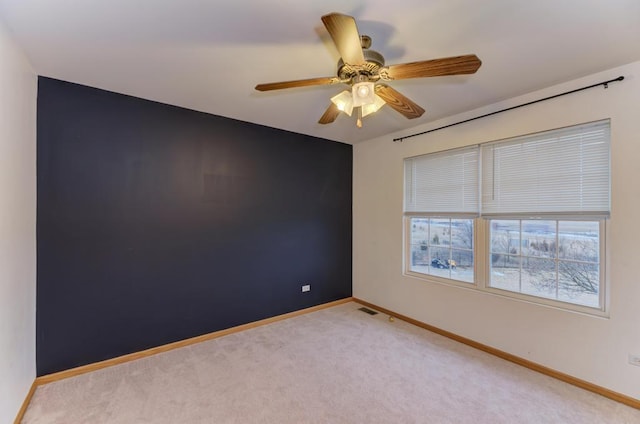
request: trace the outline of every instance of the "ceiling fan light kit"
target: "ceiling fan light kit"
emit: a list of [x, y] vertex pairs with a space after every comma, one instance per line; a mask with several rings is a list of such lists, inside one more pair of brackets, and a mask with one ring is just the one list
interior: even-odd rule
[[341, 111], [351, 117], [354, 108], [358, 108], [356, 123], [358, 127], [362, 127], [362, 118], [374, 113], [386, 104], [407, 118], [414, 119], [423, 115], [424, 109], [394, 89], [380, 81], [389, 81], [401, 79], [470, 74], [475, 73], [482, 63], [475, 54], [385, 66], [384, 56], [370, 48], [372, 39], [366, 35], [359, 35], [354, 17], [337, 13], [322, 16], [322, 22], [330, 35], [341, 57], [337, 65], [337, 76], [261, 84], [254, 88], [259, 91], [266, 91], [307, 86], [326, 85], [341, 83], [351, 86], [351, 91], [344, 91], [331, 98], [331, 103], [318, 122], [322, 124], [333, 123]]

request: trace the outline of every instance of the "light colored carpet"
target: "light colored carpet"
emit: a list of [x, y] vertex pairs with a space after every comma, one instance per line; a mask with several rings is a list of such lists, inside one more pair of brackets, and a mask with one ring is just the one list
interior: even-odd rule
[[42, 386], [37, 390], [22, 422], [27, 424], [72, 423], [171, 423], [296, 423], [434, 423], [537, 423], [640, 423], [640, 411], [529, 370], [398, 320], [392, 323], [382, 314], [371, 316], [359, 311], [356, 302], [342, 305], [109, 368]]

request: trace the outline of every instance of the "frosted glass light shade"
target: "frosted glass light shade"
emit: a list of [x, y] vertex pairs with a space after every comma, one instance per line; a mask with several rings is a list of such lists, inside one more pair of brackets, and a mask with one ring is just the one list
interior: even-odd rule
[[370, 104], [374, 103], [376, 95], [374, 89], [374, 82], [360, 82], [352, 85], [352, 89], [353, 99], [353, 106], [358, 107], [363, 105]]
[[350, 92], [346, 90], [331, 98], [332, 103], [333, 103], [337, 106], [339, 110], [345, 113], [349, 116], [353, 115], [352, 112], [354, 106], [352, 96]]
[[362, 108], [362, 117], [364, 117], [377, 111], [384, 105], [387, 103], [379, 96], [377, 95], [373, 95], [375, 96], [374, 102], [370, 104], [363, 105]]

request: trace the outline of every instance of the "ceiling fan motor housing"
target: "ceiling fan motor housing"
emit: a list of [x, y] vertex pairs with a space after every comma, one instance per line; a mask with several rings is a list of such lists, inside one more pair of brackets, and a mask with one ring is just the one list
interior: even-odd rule
[[384, 67], [385, 63], [384, 57], [376, 51], [368, 48], [371, 42], [368, 36], [361, 36], [363, 49], [362, 52], [366, 63], [359, 65], [346, 64], [341, 58], [338, 62], [337, 67], [337, 75], [342, 80], [350, 80], [359, 75], [365, 75], [370, 78], [372, 77], [376, 77], [380, 68]]

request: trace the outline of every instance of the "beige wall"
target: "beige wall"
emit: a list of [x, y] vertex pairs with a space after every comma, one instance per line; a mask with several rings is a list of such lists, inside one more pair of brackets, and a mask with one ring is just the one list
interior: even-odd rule
[[35, 377], [35, 311], [36, 289], [36, 102], [37, 79], [25, 58], [10, 38], [4, 26], [0, 21], [0, 423], [8, 423], [13, 421]]
[[[624, 75], [625, 81], [611, 84], [608, 89], [600, 87], [409, 139], [402, 143], [393, 143], [392, 138], [410, 133], [394, 134], [358, 143], [354, 147], [354, 296], [430, 324], [635, 398], [640, 399], [640, 367], [628, 364], [628, 353], [640, 354], [640, 218], [640, 66], [639, 62], [512, 99], [462, 115], [417, 128], [414, 133]], [[581, 123], [611, 117], [612, 139], [612, 212], [608, 227], [608, 239], [610, 291], [610, 317], [603, 318], [552, 308], [477, 291], [430, 282], [402, 275], [403, 227], [403, 158], [411, 156]]]

